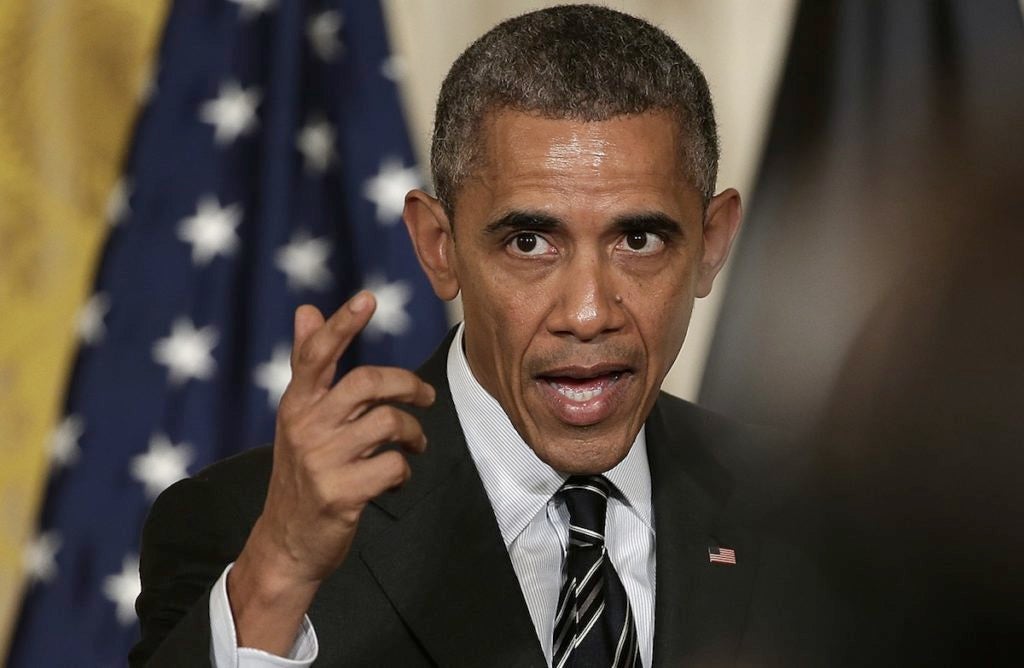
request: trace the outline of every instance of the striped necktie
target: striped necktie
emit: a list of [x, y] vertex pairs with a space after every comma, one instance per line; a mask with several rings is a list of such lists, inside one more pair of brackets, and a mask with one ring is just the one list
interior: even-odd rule
[[557, 494], [568, 506], [570, 527], [569, 543], [554, 626], [552, 664], [553, 668], [584, 667], [641, 667], [639, 645], [632, 613], [624, 588], [607, 554], [604, 536], [607, 502], [613, 486], [605, 476], [571, 476]]

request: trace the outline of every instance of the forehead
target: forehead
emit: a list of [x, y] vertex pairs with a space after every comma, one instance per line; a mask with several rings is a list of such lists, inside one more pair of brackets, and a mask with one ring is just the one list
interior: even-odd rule
[[489, 114], [481, 130], [481, 151], [476, 167], [464, 184], [461, 200], [487, 200], [492, 207], [525, 205], [544, 208], [584, 202], [591, 206], [628, 201], [654, 208], [665, 208], [667, 199], [677, 199], [688, 191], [696, 192], [686, 177], [679, 125], [668, 112], [658, 112], [614, 117], [600, 122], [547, 118], [528, 113], [503, 110]]

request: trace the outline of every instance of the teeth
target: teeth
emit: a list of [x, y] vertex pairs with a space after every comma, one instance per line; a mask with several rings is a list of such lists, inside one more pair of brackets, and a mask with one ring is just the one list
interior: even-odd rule
[[600, 387], [592, 390], [578, 391], [566, 386], [553, 383], [553, 387], [561, 394], [572, 401], [581, 402], [588, 401], [604, 392], [604, 388]]

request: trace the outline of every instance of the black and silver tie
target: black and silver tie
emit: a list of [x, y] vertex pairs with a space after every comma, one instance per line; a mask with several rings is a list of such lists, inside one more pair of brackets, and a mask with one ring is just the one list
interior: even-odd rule
[[604, 535], [608, 496], [614, 487], [604, 476], [572, 476], [557, 493], [566, 502], [570, 525], [569, 543], [554, 626], [552, 664], [554, 668], [583, 667], [641, 667], [639, 648], [633, 615], [623, 586], [607, 554]]

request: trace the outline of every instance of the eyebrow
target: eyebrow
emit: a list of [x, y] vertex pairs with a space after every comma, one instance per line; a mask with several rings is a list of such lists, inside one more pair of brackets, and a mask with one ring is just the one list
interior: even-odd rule
[[544, 213], [521, 211], [512, 211], [485, 226], [483, 231], [485, 235], [490, 236], [512, 232], [525, 231], [552, 231], [564, 226], [564, 221]]
[[[564, 221], [545, 213], [524, 211], [512, 211], [485, 226], [483, 232], [486, 236], [503, 235], [513, 232], [530, 231], [550, 232], [566, 226]], [[643, 212], [623, 215], [612, 220], [612, 229], [621, 234], [644, 232], [657, 233], [667, 238], [678, 239], [684, 236], [683, 227], [679, 222], [663, 213], [657, 212]]]
[[684, 237], [684, 231], [682, 225], [674, 219], [660, 212], [647, 212], [649, 213], [628, 214], [614, 219], [612, 225], [617, 231], [623, 234], [642, 232], [657, 233], [667, 238], [676, 239]]

